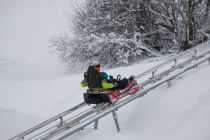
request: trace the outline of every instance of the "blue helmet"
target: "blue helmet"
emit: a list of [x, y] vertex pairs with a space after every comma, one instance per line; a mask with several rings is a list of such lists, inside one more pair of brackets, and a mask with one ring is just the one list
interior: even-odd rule
[[109, 77], [107, 73], [105, 72], [101, 72], [101, 76], [102, 75], [104, 79], [108, 80], [108, 76]]

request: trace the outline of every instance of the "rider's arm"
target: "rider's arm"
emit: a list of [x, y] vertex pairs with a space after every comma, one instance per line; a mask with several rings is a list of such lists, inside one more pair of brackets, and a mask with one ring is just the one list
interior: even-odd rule
[[106, 80], [102, 80], [102, 86], [103, 90], [111, 89], [115, 87], [114, 86], [112, 83], [108, 83]]
[[84, 87], [88, 86], [87, 80], [83, 79], [85, 80], [82, 80], [80, 84], [81, 84], [82, 87]]

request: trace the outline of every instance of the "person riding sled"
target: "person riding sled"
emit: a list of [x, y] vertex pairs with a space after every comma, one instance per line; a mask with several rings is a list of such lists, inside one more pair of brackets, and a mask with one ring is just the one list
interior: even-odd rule
[[125, 88], [128, 84], [128, 83], [134, 79], [134, 76], [129, 77], [128, 79], [126, 78], [120, 79], [120, 75], [118, 75], [117, 79], [114, 79], [112, 75], [108, 76], [109, 75], [105, 72], [100, 72], [100, 62], [96, 60], [93, 60], [88, 68], [87, 72], [84, 73], [84, 78], [81, 82], [81, 86], [84, 87], [88, 87], [90, 91], [96, 91], [117, 89], [121, 89]]

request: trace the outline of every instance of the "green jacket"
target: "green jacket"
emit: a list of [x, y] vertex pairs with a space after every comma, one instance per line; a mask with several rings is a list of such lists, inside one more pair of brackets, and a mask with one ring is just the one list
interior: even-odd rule
[[[102, 90], [105, 90], [114, 88], [114, 85], [112, 83], [108, 83], [105, 79], [103, 79], [101, 85], [102, 83]], [[85, 80], [82, 80], [80, 84], [81, 84], [82, 87], [87, 87], [88, 85], [87, 80], [83, 79]]]

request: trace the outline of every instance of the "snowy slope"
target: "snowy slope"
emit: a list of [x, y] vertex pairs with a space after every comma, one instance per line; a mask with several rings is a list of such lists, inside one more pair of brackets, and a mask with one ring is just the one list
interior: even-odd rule
[[[37, 0], [0, 0], [0, 16], [1, 20], [0, 27], [0, 101], [1, 99], [0, 108], [0, 139], [6, 139], [22, 131], [31, 127], [41, 121], [45, 120], [46, 113], [48, 117], [51, 108], [44, 105], [47, 104], [51, 104], [53, 107], [55, 102], [50, 103], [49, 101], [54, 100], [59, 100], [58, 95], [62, 94], [67, 89], [62, 87], [63, 83], [59, 82], [60, 78], [65, 81], [62, 77], [64, 75], [64, 69], [55, 55], [49, 52], [53, 51], [48, 48], [50, 38], [56, 35], [62, 34], [63, 32], [68, 30], [70, 14], [72, 9], [76, 4], [80, 5], [83, 0]], [[58, 81], [60, 85], [56, 85]], [[56, 87], [54, 88], [48, 88], [50, 87]], [[45, 108], [43, 111], [41, 108]], [[65, 98], [66, 96], [60, 98]]]
[[[210, 115], [210, 87], [208, 86], [210, 82], [210, 67], [207, 63], [198, 68], [186, 73], [182, 76], [172, 82], [172, 87], [168, 88], [166, 84], [154, 90], [145, 96], [129, 104], [118, 111], [122, 132], [118, 133], [115, 129], [111, 114], [100, 120], [99, 126], [99, 130], [95, 131], [91, 126], [69, 138], [70, 139], [110, 139], [137, 139], [141, 138], [146, 140], [149, 139], [165, 140], [172, 139], [179, 139], [183, 140], [187, 139], [198, 140], [208, 140], [210, 137], [208, 130], [209, 130]], [[2, 138], [8, 138], [27, 128], [26, 126], [31, 126], [71, 107], [81, 102], [82, 102], [82, 94], [85, 89], [80, 88], [79, 83], [82, 78], [82, 74], [65, 76], [49, 80], [24, 81], [4, 80], [1, 81], [1, 95], [0, 103], [1, 109], [0, 113], [2, 114], [0, 119], [1, 129], [0, 133]], [[140, 68], [148, 68], [155, 65], [157, 62], [148, 62], [142, 64], [110, 70], [108, 72], [114, 75], [127, 70], [127, 74], [141, 72]], [[14, 122], [18, 122], [23, 124], [17, 124], [13, 125]], [[12, 127], [14, 132], [10, 132]], [[34, 120], [32, 122], [28, 120]]]
[[78, 135], [85, 135], [80, 139], [93, 139], [96, 137], [101, 140], [110, 139], [114, 140], [123, 139], [133, 139], [154, 140], [152, 139], [161, 140], [176, 140], [174, 139], [184, 140], [188, 139], [193, 140], [209, 140], [210, 136], [209, 134], [210, 110], [210, 88], [208, 85], [210, 81], [209, 79], [210, 77], [209, 73], [210, 69], [210, 66], [204, 66], [198, 70], [194, 70], [186, 74], [180, 79], [173, 81], [172, 87], [168, 88], [166, 85], [158, 88], [151, 92], [147, 95], [124, 107], [119, 110], [119, 116], [122, 132], [118, 134], [115, 129], [114, 123], [111, 117], [111, 115], [105, 119], [100, 120], [100, 129], [96, 131], [88, 129], [86, 133], [80, 132], [79, 134], [73, 135], [75, 139], [79, 138]]
[[[60, 33], [67, 28], [68, 24], [67, 19], [70, 4], [83, 1], [65, 0], [6, 0], [0, 1], [0, 15], [1, 19], [0, 28], [0, 125], [0, 139], [5, 140], [45, 120], [78, 104], [83, 101], [82, 94], [85, 89], [80, 87], [79, 83], [83, 76], [83, 74], [68, 75], [64, 74], [63, 66], [59, 64], [55, 56], [49, 53], [48, 43], [51, 36]], [[92, 127], [92, 125], [68, 138], [69, 140], [73, 139], [90, 140], [105, 140], [109, 139], [116, 140], [138, 139], [147, 140], [209, 140], [210, 136], [209, 132], [210, 128], [210, 89], [209, 85], [210, 81], [210, 65], [204, 64], [198, 68], [191, 70], [172, 82], [172, 87], [168, 88], [166, 84], [154, 90], [145, 96], [118, 110], [120, 124], [122, 131], [117, 133], [111, 114], [99, 121], [99, 128], [96, 132]], [[123, 76], [128, 76], [132, 74], [138, 74], [164, 61], [162, 58], [158, 61], [150, 60], [135, 65], [106, 71], [115, 76], [120, 73]], [[204, 48], [210, 47], [210, 42], [206, 42]]]

